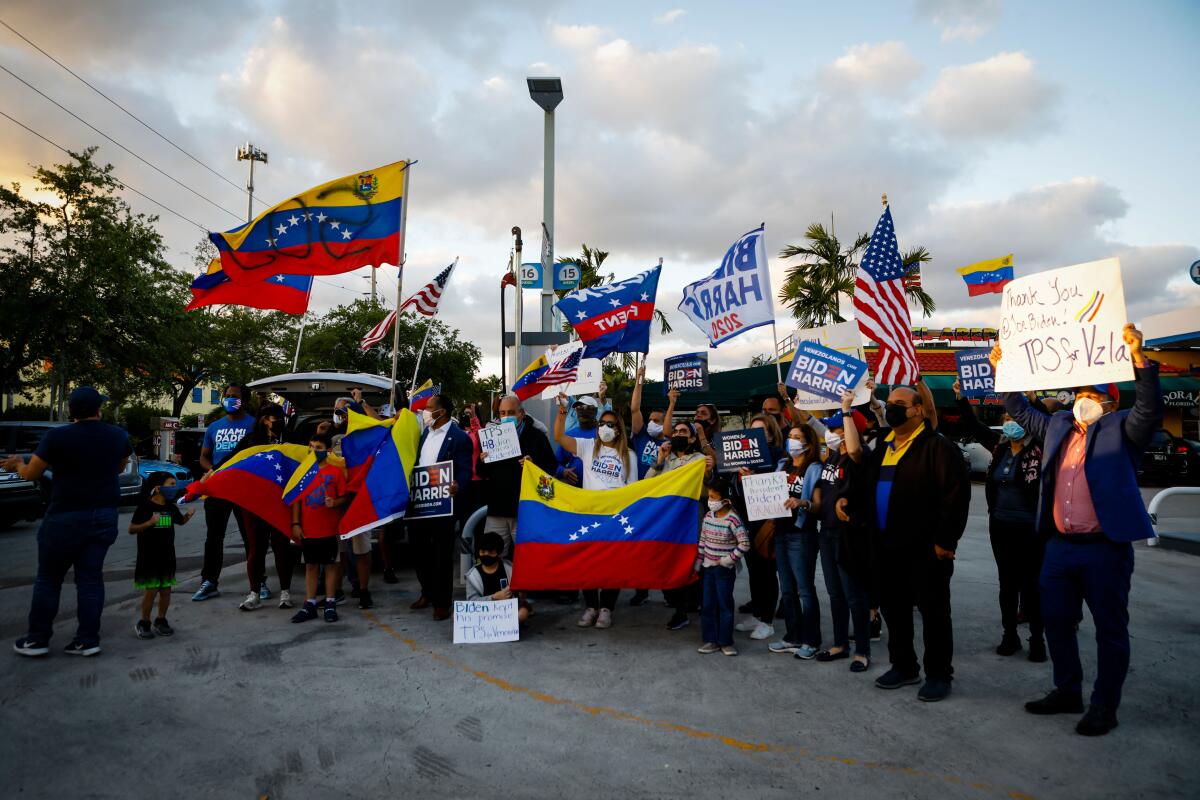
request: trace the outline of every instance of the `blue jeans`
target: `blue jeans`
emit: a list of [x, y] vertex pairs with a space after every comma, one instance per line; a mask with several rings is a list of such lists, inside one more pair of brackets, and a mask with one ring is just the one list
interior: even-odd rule
[[38, 531], [38, 569], [33, 588], [28, 629], [29, 638], [38, 643], [48, 643], [53, 634], [53, 623], [58, 611], [62, 585], [67, 571], [73, 568], [76, 587], [78, 625], [75, 640], [86, 646], [98, 645], [101, 613], [104, 603], [103, 563], [108, 550], [117, 537], [118, 512], [116, 508], [99, 508], [91, 510], [47, 512]]
[[722, 646], [732, 646], [734, 625], [734, 585], [736, 577], [736, 569], [716, 566], [702, 568], [703, 602], [701, 613], [702, 640]]
[[836, 530], [828, 533], [822, 532], [820, 536], [820, 555], [825, 584], [830, 600], [834, 634], [834, 647], [848, 648], [850, 616], [853, 616], [855, 636], [855, 655], [870, 656], [870, 609], [865, 590], [849, 575], [839, 562], [840, 534]]
[[821, 642], [820, 606], [815, 587], [815, 571], [819, 548], [819, 534], [807, 533], [790, 526], [780, 530], [775, 539], [776, 562], [784, 608], [786, 629], [783, 639], [792, 644], [804, 644], [819, 647]]

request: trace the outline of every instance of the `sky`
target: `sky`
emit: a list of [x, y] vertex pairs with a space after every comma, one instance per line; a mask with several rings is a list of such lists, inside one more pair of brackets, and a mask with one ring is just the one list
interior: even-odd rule
[[[228, 230], [244, 219], [246, 168], [233, 155], [246, 140], [270, 154], [255, 174], [256, 198], [273, 204], [326, 180], [404, 159], [418, 160], [411, 179], [405, 296], [460, 257], [440, 316], [485, 353], [480, 374], [499, 374], [497, 291], [517, 225], [525, 232], [526, 260], [537, 260], [542, 213], [543, 115], [526, 94], [526, 76], [561, 76], [565, 97], [556, 114], [556, 255], [577, 254], [583, 242], [611, 253], [605, 266], [624, 278], [665, 259], [658, 300], [675, 333], [653, 338], [648, 373], [660, 375], [662, 357], [707, 348], [704, 335], [676, 309], [683, 286], [712, 272], [734, 239], [764, 221], [775, 289], [789, 265], [776, 254], [814, 222], [832, 223], [843, 240], [873, 229], [887, 192], [901, 249], [923, 244], [934, 257], [922, 273], [938, 311], [913, 325], [987, 327], [998, 319], [999, 295], [970, 298], [954, 268], [1012, 252], [1018, 275], [1113, 256], [1121, 258], [1129, 318], [1200, 304], [1200, 290], [1186, 273], [1200, 253], [1193, 195], [1200, 181], [1197, 157], [1200, 4], [1186, 0], [1137, 3], [929, 0], [889, 3], [472, 2], [441, 3], [214, 0], [204, 3], [5, 0], [1, 19], [223, 177], [217, 177], [0, 26], [0, 64], [179, 182], [174, 182], [108, 141], [7, 74], [0, 74], [0, 109], [69, 150], [96, 144], [119, 178], [192, 221], [187, 222], [134, 194], [126, 195], [134, 210], [158, 214], [170, 261], [187, 273], [203, 229]], [[30, 183], [31, 165], [62, 161], [62, 152], [0, 117], [0, 181]], [[709, 352], [713, 369], [738, 368], [772, 347], [770, 328], [758, 328]], [[311, 305], [318, 312], [361, 296], [370, 286], [362, 271], [318, 280]], [[380, 291], [395, 295], [397, 269], [380, 269]], [[782, 307], [776, 313], [781, 337], [795, 327]], [[536, 319], [536, 292], [528, 291], [525, 319]]]

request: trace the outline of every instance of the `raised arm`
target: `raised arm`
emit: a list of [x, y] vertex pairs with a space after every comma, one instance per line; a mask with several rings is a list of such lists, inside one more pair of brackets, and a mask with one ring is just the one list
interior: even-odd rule
[[673, 428], [673, 418], [677, 400], [680, 393], [677, 389], [671, 389], [668, 393], [668, 405], [664, 415], [663, 426], [664, 431], [669, 437], [669, 433]]
[[923, 377], [919, 375], [918, 376], [915, 386], [922, 402], [922, 410], [926, 421], [931, 429], [937, 430], [938, 426], [938, 416], [936, 407], [932, 392], [925, 382]]
[[1123, 332], [1123, 336], [1135, 368], [1135, 403], [1124, 423], [1124, 434], [1138, 449], [1145, 449], [1161, 426], [1164, 414], [1164, 406], [1159, 381], [1159, 365], [1145, 357], [1142, 348], [1142, 334], [1131, 324], [1125, 324]]
[[[1025, 395], [1019, 392], [1009, 392], [1004, 395], [1004, 401], [1006, 409], [1010, 416], [1037, 440], [1044, 442], [1051, 416], [1032, 407]], [[998, 366], [1002, 358], [1001, 346], [995, 345], [989, 356], [994, 375], [998, 370]]]
[[853, 407], [854, 393], [851, 389], [843, 392], [842, 405], [842, 418], [844, 426], [844, 433], [843, 438], [846, 446], [847, 454], [856, 464], [862, 460], [862, 446], [860, 436], [851, 412]]
[[980, 423], [969, 400], [961, 395], [961, 382], [956, 379], [953, 385], [958, 409], [962, 415], [962, 419], [968, 435], [988, 450], [993, 450], [1000, 441], [1000, 435], [990, 428]]
[[642, 397], [643, 385], [645, 374], [645, 365], [643, 364], [637, 369], [635, 384], [631, 397], [631, 436], [635, 436], [644, 428], [644, 419], [642, 411]]
[[553, 431], [555, 440], [563, 449], [572, 455], [576, 455], [577, 453], [575, 437], [565, 435], [565, 428], [567, 413], [567, 408], [564, 404], [566, 401], [566, 395], [561, 392], [557, 395], [558, 409], [554, 422], [554, 427]]

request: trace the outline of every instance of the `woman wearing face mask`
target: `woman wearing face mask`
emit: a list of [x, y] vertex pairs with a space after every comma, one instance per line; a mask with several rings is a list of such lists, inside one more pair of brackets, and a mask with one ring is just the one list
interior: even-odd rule
[[969, 401], [962, 396], [960, 382], [955, 380], [954, 389], [966, 434], [993, 453], [987, 472], [985, 491], [989, 514], [989, 532], [999, 580], [999, 599], [1003, 636], [995, 652], [1003, 657], [1021, 652], [1022, 646], [1017, 629], [1018, 611], [1023, 609], [1030, 627], [1028, 660], [1041, 663], [1047, 660], [1040, 594], [1038, 583], [1046, 544], [1037, 533], [1035, 521], [1039, 494], [1042, 451], [1040, 445], [1008, 414], [1004, 413], [1001, 434], [979, 422]]
[[722, 423], [716, 406], [708, 403], [701, 403], [697, 407], [693, 420], [696, 426], [696, 431], [700, 450], [709, 456], [715, 456], [711, 443], [714, 436], [722, 430]]
[[815, 657], [820, 645], [820, 610], [815, 589], [815, 570], [819, 547], [818, 514], [819, 506], [815, 498], [817, 485], [821, 473], [820, 448], [815, 430], [806, 423], [790, 428], [785, 444], [787, 456], [780, 464], [780, 469], [788, 474], [789, 496], [784, 505], [795, 514], [776, 521], [775, 549], [778, 578], [784, 609], [785, 631], [782, 639], [769, 645], [770, 652], [785, 654], [791, 653], [805, 659]]
[[[779, 590], [773, 543], [775, 520], [761, 520], [748, 524], [753, 545], [745, 558], [749, 574], [751, 615], [734, 626], [737, 631], [750, 632], [750, 638], [756, 640], [770, 639], [775, 633], [773, 623], [776, 612]], [[740, 480], [745, 475], [775, 471], [784, 454], [782, 434], [773, 416], [765, 414], [758, 414], [752, 418], [750, 429], [763, 429], [767, 438], [770, 461], [768, 465], [754, 470], [743, 468], [739, 471], [738, 480], [735, 486], [735, 504], [740, 516], [745, 519], [746, 513]]]
[[[171, 588], [176, 584], [175, 525], [185, 525], [195, 513], [194, 508], [183, 513], [174, 503], [181, 495], [183, 487], [177, 486], [175, 478], [166, 472], [154, 472], [143, 483], [138, 505], [129, 524], [129, 533], [137, 536], [137, 555], [134, 577], [134, 586], [142, 591], [141, 616], [135, 627], [136, 636], [143, 639], [172, 635], [173, 631], [166, 618], [171, 596]], [[152, 626], [150, 614], [157, 597], [158, 612]]]
[[[596, 431], [596, 439], [576, 438], [565, 434], [567, 407], [567, 395], [559, 393], [559, 409], [554, 428], [555, 439], [566, 452], [579, 458], [582, 464], [582, 489], [601, 490], [621, 487], [637, 480], [636, 456], [628, 444], [623, 423], [614, 411], [606, 411], [600, 416]], [[583, 590], [585, 610], [577, 625], [582, 627], [610, 628], [612, 623], [612, 612], [619, 596], [620, 589]]]

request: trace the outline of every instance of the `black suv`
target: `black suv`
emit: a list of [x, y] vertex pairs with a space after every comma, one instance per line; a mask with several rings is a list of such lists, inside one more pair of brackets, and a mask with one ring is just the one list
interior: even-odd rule
[[1143, 456], [1140, 473], [1143, 478], [1171, 485], [1181, 485], [1196, 484], [1200, 479], [1200, 443], [1177, 437], [1165, 430], [1160, 429], [1154, 436]]

